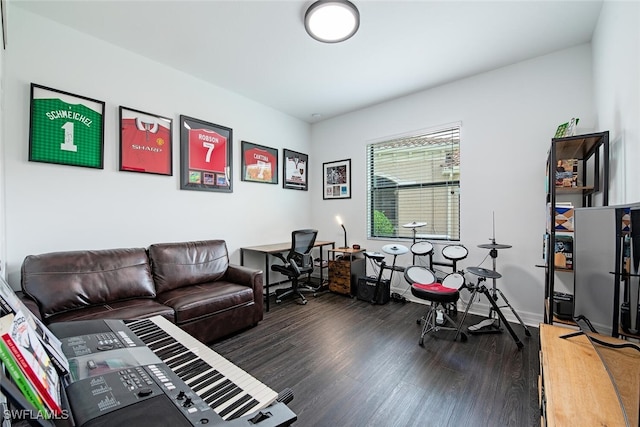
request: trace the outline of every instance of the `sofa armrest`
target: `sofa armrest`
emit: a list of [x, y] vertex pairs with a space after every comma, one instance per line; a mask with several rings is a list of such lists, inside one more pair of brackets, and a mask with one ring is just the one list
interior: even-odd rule
[[23, 292], [21, 291], [16, 291], [16, 294], [22, 303], [31, 311], [34, 316], [38, 318], [38, 320], [42, 321], [42, 317], [39, 306], [36, 301]]
[[253, 289], [255, 305], [260, 314], [260, 320], [262, 319], [263, 305], [263, 272], [262, 270], [231, 264], [229, 264], [225, 274], [225, 280], [234, 283], [247, 286]]

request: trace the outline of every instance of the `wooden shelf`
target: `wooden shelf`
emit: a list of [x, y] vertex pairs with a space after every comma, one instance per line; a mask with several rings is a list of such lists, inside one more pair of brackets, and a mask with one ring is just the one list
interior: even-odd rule
[[597, 133], [593, 134], [577, 135], [572, 137], [554, 138], [552, 142], [561, 141], [561, 144], [556, 144], [556, 159], [569, 159], [573, 158], [580, 159], [584, 159], [592, 154], [597, 145], [601, 144], [602, 133]]
[[564, 319], [560, 318], [555, 315], [553, 315], [553, 319], [554, 325], [557, 324], [562, 325], [573, 326], [578, 327], [577, 323], [570, 319]]
[[[572, 269], [566, 269], [555, 267], [554, 266], [554, 271], [557, 272], [567, 272], [572, 273], [575, 271]], [[543, 268], [548, 269], [549, 267], [548, 265], [538, 264], [536, 264], [535, 267]]]
[[594, 186], [589, 186], [569, 187], [565, 187], [557, 186], [556, 189], [556, 193], [565, 194], [581, 194], [587, 192], [594, 191]]
[[619, 326], [618, 332], [619, 336], [640, 340], [640, 334], [634, 334], [626, 332], [620, 327]]

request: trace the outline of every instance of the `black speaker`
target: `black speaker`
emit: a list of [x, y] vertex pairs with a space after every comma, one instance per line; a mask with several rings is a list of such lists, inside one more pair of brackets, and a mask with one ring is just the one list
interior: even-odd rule
[[568, 320], [572, 319], [573, 313], [573, 295], [571, 294], [556, 292], [554, 292], [553, 301], [553, 314], [560, 319]]
[[[360, 277], [358, 280], [357, 293], [356, 295], [359, 300], [370, 302], [374, 301], [376, 287], [377, 281], [377, 277]], [[390, 299], [390, 283], [388, 279], [383, 279], [380, 284], [380, 288], [378, 292], [378, 297], [375, 302], [377, 304], [386, 304]]]

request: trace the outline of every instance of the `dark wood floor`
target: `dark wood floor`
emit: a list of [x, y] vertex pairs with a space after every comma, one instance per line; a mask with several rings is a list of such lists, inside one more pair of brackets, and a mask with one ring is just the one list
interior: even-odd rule
[[[527, 338], [521, 325], [512, 325], [525, 346], [520, 351], [508, 333], [469, 336], [467, 342], [453, 341], [453, 333], [445, 331], [425, 337], [424, 348], [418, 345], [420, 329], [415, 320], [426, 312], [426, 306], [414, 303], [390, 303], [380, 306], [328, 292], [315, 298], [310, 295], [308, 305], [300, 305], [292, 301], [274, 304], [258, 326], [211, 345], [212, 349], [224, 356], [279, 393], [286, 387], [293, 389], [294, 399], [288, 406], [298, 415], [297, 426], [515, 426], [540, 426], [537, 381], [539, 370], [539, 330], [530, 326], [531, 336]], [[480, 318], [471, 315], [464, 324], [476, 324]]]

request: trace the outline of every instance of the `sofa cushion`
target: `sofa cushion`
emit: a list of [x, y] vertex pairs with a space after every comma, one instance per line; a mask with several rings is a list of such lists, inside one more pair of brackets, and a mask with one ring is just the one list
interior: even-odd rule
[[45, 319], [57, 313], [135, 298], [154, 298], [156, 293], [145, 248], [128, 248], [124, 249], [86, 251], [69, 251], [27, 256], [22, 265], [21, 286], [24, 293], [36, 300]]
[[178, 243], [170, 243], [154, 244], [149, 247], [149, 257], [157, 293], [160, 294], [175, 289], [198, 284], [215, 282], [225, 275], [229, 262], [226, 244], [224, 240], [209, 240], [207, 241], [197, 241]]
[[55, 314], [47, 319], [47, 323], [67, 321], [99, 319], [138, 319], [145, 318], [157, 315], [160, 315], [175, 323], [174, 309], [149, 299], [135, 299], [133, 300], [119, 301], [113, 303], [93, 306], [81, 309], [73, 310]]
[[220, 281], [218, 282], [201, 284], [188, 287], [171, 290], [157, 295], [157, 301], [173, 308], [175, 312], [176, 324], [181, 325], [179, 324], [200, 318], [214, 315], [220, 312], [235, 309], [239, 307], [254, 304], [254, 297], [252, 288], [228, 282]]

